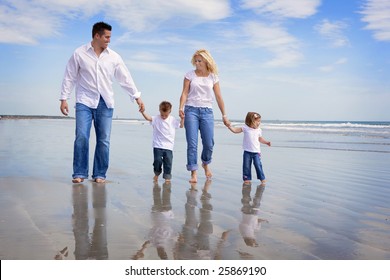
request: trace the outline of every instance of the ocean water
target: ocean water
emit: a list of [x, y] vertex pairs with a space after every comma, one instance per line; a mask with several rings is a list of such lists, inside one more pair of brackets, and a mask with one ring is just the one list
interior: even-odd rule
[[[166, 186], [161, 179], [157, 185], [152, 182], [152, 129], [144, 120], [114, 120], [111, 142], [110, 166], [106, 186], [98, 186], [90, 181], [77, 185], [71, 184], [74, 123], [73, 119], [0, 120], [0, 239], [0, 259], [51, 259], [67, 247], [66, 259], [140, 259], [151, 260], [163, 258], [178, 259], [390, 259], [390, 122], [319, 122], [263, 121], [263, 137], [272, 142], [272, 147], [262, 146], [262, 161], [267, 180], [266, 186], [259, 186], [257, 179], [249, 186], [244, 186], [241, 179], [242, 157], [242, 135], [231, 133], [221, 122], [216, 122], [214, 155], [212, 164], [213, 180], [208, 182], [199, 171], [199, 182], [195, 186], [188, 183], [189, 173], [186, 169], [186, 146], [184, 129], [178, 129], [176, 136], [172, 183]], [[95, 137], [91, 132], [91, 147]], [[238, 120], [233, 125], [243, 125]]]

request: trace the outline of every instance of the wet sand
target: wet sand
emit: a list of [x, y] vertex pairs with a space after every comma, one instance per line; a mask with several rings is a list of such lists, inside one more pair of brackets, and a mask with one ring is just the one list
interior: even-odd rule
[[262, 146], [262, 159], [267, 181], [265, 188], [254, 179], [251, 186], [243, 186], [241, 178], [242, 153], [241, 146], [242, 135], [234, 135], [223, 127], [216, 127], [214, 156], [212, 165], [213, 179], [208, 182], [200, 169], [198, 184], [188, 184], [189, 172], [185, 170], [186, 147], [183, 129], [178, 131], [174, 153], [173, 176], [171, 184], [165, 184], [161, 178], [157, 185], [152, 182], [152, 167], [151, 128], [148, 124], [114, 121], [111, 143], [110, 167], [106, 184], [97, 184], [87, 179], [83, 184], [71, 184], [74, 120], [0, 120], [0, 260], [100, 259], [121, 260], [139, 259], [148, 260], [168, 259], [277, 260], [309, 260], [313, 259], [336, 260], [390, 260], [390, 172], [390, 156], [386, 153], [286, 147], [281, 144], [286, 135], [275, 131], [264, 131], [265, 138], [272, 141], [273, 147]]

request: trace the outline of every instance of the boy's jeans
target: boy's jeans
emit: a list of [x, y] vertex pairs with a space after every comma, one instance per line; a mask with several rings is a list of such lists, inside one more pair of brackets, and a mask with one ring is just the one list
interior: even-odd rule
[[163, 178], [166, 179], [171, 179], [172, 175], [171, 174], [172, 167], [173, 153], [171, 150], [158, 148], [154, 148], [153, 150], [154, 158], [153, 167], [154, 165], [154, 172], [156, 176], [159, 176], [162, 172], [163, 170]]

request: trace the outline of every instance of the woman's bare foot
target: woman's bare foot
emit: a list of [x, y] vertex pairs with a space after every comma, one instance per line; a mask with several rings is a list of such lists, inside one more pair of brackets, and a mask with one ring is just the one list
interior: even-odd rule
[[197, 183], [197, 174], [196, 170], [192, 171], [191, 172], [191, 179], [188, 181], [191, 183]]
[[261, 180], [261, 186], [265, 186], [266, 184], [266, 180]]
[[157, 182], [158, 180], [158, 176], [155, 175], [153, 178], [153, 182]]
[[72, 181], [74, 183], [80, 183], [84, 181], [84, 179], [82, 178], [73, 178]]
[[202, 164], [202, 166], [204, 169], [206, 178], [209, 180], [212, 178], [212, 173], [210, 169], [208, 164]]

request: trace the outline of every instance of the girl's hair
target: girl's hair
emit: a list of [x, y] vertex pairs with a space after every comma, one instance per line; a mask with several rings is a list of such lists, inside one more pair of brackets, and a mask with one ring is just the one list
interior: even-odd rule
[[163, 112], [169, 112], [171, 110], [172, 106], [170, 102], [166, 101], [162, 101], [159, 106], [159, 110]]
[[261, 115], [255, 112], [248, 112], [245, 119], [245, 124], [248, 126], [253, 128], [254, 126], [254, 124], [255, 120], [260, 119], [261, 119]]
[[204, 60], [206, 63], [206, 68], [209, 72], [217, 75], [218, 73], [217, 65], [216, 64], [213, 58], [209, 52], [210, 51], [208, 51], [204, 49], [198, 49], [193, 55], [191, 61], [192, 65], [195, 66], [195, 56], [201, 56]]

